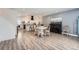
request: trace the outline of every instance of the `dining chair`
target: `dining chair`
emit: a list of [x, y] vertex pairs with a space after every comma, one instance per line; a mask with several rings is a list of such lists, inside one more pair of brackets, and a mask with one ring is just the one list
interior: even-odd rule
[[37, 35], [43, 37], [44, 35], [44, 30], [38, 30], [37, 34], [38, 33]]
[[67, 26], [63, 26], [63, 30], [62, 34], [67, 34], [65, 35], [69, 36], [70, 30], [69, 26], [65, 25]]
[[45, 35], [48, 36], [46, 35], [50, 36], [50, 27], [49, 25], [45, 31]]

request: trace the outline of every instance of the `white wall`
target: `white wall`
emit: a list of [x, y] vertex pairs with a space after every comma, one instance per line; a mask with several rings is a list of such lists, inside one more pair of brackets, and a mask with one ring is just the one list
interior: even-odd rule
[[16, 32], [16, 19], [17, 21], [16, 13], [15, 13], [10, 10], [5, 8], [3, 10], [1, 7], [0, 12], [0, 41], [7, 40], [15, 38]]
[[[50, 22], [51, 18], [55, 18], [62, 17], [63, 22], [62, 20], [62, 26], [68, 25], [70, 28], [70, 34], [77, 34], [77, 29], [76, 24], [77, 18], [79, 15], [79, 9], [77, 9], [75, 10], [69, 11], [56, 14], [52, 15], [45, 16], [43, 19], [43, 23], [45, 24], [49, 24], [47, 23]], [[62, 30], [63, 30], [63, 29], [62, 28]]]
[[0, 41], [11, 39], [15, 38], [16, 30], [16, 29], [10, 21], [7, 21], [7, 19], [3, 17], [0, 17]]
[[[13, 11], [9, 9], [3, 8], [4, 9], [0, 8], [0, 41], [11, 39], [15, 38], [16, 32], [16, 27], [17, 23], [16, 23], [19, 16], [19, 13], [15, 11]], [[42, 16], [34, 16], [34, 20], [37, 24], [39, 21], [42, 22]], [[26, 16], [21, 19], [27, 20], [30, 20], [30, 16]]]

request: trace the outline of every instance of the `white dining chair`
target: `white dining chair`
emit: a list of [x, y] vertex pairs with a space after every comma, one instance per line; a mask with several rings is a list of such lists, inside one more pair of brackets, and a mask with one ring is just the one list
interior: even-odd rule
[[44, 31], [42, 30], [38, 30], [38, 36], [39, 36], [43, 37], [44, 35]]
[[50, 36], [50, 28], [49, 25], [45, 31], [45, 35], [47, 36]]
[[68, 36], [69, 36], [70, 30], [69, 26], [64, 26], [63, 29], [62, 34], [64, 34]]

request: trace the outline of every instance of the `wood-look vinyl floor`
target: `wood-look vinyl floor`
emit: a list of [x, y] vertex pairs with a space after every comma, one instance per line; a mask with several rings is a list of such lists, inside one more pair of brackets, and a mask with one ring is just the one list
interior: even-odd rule
[[25, 32], [21, 30], [20, 30], [17, 38], [16, 39], [12, 39], [4, 41], [1, 41], [0, 44], [0, 50], [78, 50], [79, 48], [79, 38], [71, 37], [66, 36], [64, 35], [53, 33], [50, 34], [50, 36], [40, 37], [35, 36], [34, 33], [35, 32], [26, 32], [25, 30]]

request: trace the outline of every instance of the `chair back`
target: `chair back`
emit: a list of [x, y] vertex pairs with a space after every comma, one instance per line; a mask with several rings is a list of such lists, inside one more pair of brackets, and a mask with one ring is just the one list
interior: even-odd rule
[[63, 32], [69, 33], [70, 31], [69, 26], [67, 25], [63, 27]]

